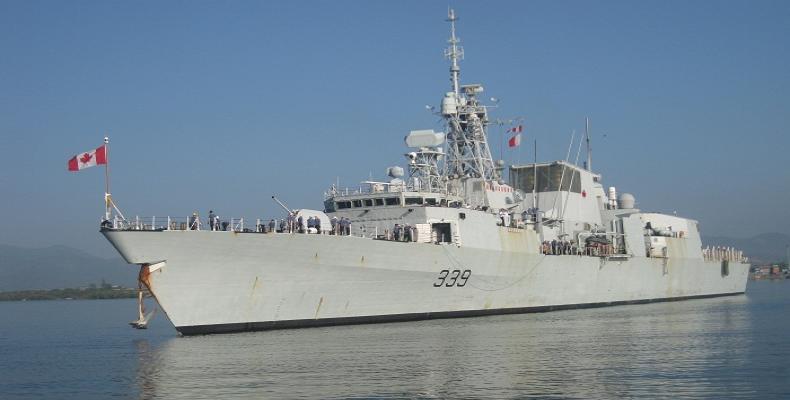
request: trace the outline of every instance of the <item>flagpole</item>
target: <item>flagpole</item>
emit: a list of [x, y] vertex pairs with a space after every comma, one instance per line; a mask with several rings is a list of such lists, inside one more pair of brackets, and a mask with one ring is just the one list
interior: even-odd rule
[[504, 140], [504, 134], [501, 130], [500, 132], [500, 160], [503, 160], [504, 158], [503, 154]]
[[109, 184], [109, 139], [106, 135], [104, 138], [105, 152], [105, 197], [105, 220], [109, 220], [111, 212], [110, 204], [111, 204]]
[[533, 209], [536, 209], [538, 204], [537, 201], [537, 186], [538, 182], [537, 181], [537, 141], [538, 140], [534, 139], [534, 153], [533, 176], [533, 194], [532, 198], [533, 202]]

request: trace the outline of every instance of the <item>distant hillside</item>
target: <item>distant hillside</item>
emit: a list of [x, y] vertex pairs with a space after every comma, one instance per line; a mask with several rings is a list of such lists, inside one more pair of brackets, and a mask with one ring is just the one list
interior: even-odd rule
[[750, 258], [753, 264], [758, 264], [785, 261], [786, 255], [786, 248], [790, 243], [790, 236], [780, 233], [765, 233], [749, 238], [711, 237], [703, 237], [703, 246], [731, 246], [744, 251], [744, 254]]
[[52, 289], [72, 287], [85, 287], [92, 283], [100, 283], [103, 278], [106, 282], [129, 287], [136, 287], [136, 280], [139, 269], [126, 263], [121, 258], [105, 259], [91, 255], [79, 250], [63, 246], [55, 246], [43, 248], [25, 248], [6, 245], [0, 245], [0, 291], [40, 289]]

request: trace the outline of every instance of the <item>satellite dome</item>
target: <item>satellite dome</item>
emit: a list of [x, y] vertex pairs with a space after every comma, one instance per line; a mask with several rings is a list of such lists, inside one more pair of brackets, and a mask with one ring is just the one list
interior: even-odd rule
[[635, 205], [635, 198], [632, 194], [628, 193], [623, 193], [618, 196], [618, 204], [619, 208], [624, 209], [633, 209]]
[[402, 167], [398, 166], [392, 166], [394, 167], [389, 167], [387, 170], [387, 175], [393, 178], [399, 178], [403, 176], [404, 175], [404, 171]]

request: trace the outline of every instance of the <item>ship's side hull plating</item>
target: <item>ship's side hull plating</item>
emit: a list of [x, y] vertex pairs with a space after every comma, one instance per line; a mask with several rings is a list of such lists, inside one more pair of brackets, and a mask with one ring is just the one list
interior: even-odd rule
[[147, 286], [178, 331], [185, 335], [194, 334], [456, 317], [528, 312], [740, 294], [745, 291], [749, 265], [731, 262], [724, 269], [720, 262], [708, 262], [693, 258], [636, 258], [618, 260], [584, 256], [557, 256], [517, 252], [505, 252], [444, 245], [382, 241], [347, 236], [267, 234], [197, 231], [108, 231], [104, 234], [129, 263], [156, 265], [143, 274]]

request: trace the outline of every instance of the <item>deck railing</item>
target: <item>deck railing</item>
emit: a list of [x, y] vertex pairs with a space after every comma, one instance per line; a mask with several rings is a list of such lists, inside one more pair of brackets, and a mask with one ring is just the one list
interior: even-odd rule
[[124, 219], [116, 218], [110, 221], [104, 222], [103, 227], [119, 230], [134, 230], [145, 231], [198, 230], [231, 231], [239, 232], [250, 231], [255, 231], [252, 229], [259, 229], [262, 225], [259, 218], [256, 226], [250, 227], [245, 224], [245, 218], [233, 218], [218, 221], [213, 225], [206, 219], [204, 220], [198, 217], [189, 216], [185, 217], [170, 217], [172, 216], [161, 217], [157, 216], [145, 217], [136, 216], [131, 219]]
[[749, 258], [744, 256], [743, 252], [732, 247], [714, 246], [709, 246], [703, 249], [702, 248], [703, 258], [707, 261], [730, 261], [747, 263]]
[[[254, 224], [250, 224], [243, 218], [232, 218], [217, 221], [212, 225], [209, 220], [191, 216], [184, 217], [158, 216], [145, 217], [135, 216], [134, 218], [126, 219], [117, 218], [102, 223], [102, 228], [114, 230], [135, 231], [208, 231], [258, 233], [305, 233], [316, 234], [316, 230], [305, 227], [304, 231], [299, 231], [294, 223], [290, 226], [283, 220], [276, 220], [272, 229], [272, 219], [266, 219], [260, 218], [256, 219]], [[347, 236], [374, 237], [378, 232], [377, 228], [370, 231], [361, 226], [359, 232], [351, 230]], [[339, 227], [334, 231], [329, 227], [324, 227], [319, 234], [345, 236], [340, 232]]]

